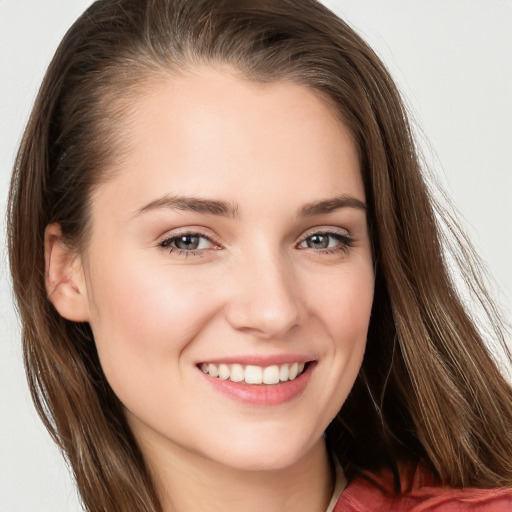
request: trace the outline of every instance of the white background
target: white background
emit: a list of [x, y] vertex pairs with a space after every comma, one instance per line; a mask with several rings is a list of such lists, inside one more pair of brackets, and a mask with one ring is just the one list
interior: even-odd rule
[[[512, 307], [512, 239], [510, 226], [512, 219], [512, 0], [324, 0], [327, 5], [338, 12], [363, 35], [386, 63], [397, 81], [416, 120], [422, 128], [422, 143], [431, 166], [440, 176], [463, 217], [465, 225], [501, 290], [494, 293], [510, 322]], [[0, 445], [0, 512], [64, 512], [81, 510], [74, 488], [63, 461], [33, 411], [22, 371], [18, 324], [13, 310], [6, 260], [4, 223], [2, 219], [0, 277]], [[16, 147], [46, 66], [65, 31], [90, 0], [0, 0], [0, 209], [5, 212], [7, 188]]]

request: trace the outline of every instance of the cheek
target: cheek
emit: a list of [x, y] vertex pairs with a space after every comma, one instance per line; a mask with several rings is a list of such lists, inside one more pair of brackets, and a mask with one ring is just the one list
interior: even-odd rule
[[156, 375], [163, 359], [177, 364], [181, 352], [216, 311], [215, 299], [203, 287], [191, 286], [186, 272], [171, 272], [163, 266], [137, 265], [137, 260], [125, 261], [116, 261], [115, 267], [95, 267], [95, 273], [90, 276], [89, 296], [90, 322], [103, 369], [113, 388], [128, 375], [137, 376], [140, 383]]
[[331, 355], [328, 359], [326, 366], [333, 379], [332, 395], [328, 398], [332, 408], [331, 413], [336, 414], [344, 402], [354, 383], [361, 366], [366, 346], [367, 335], [373, 301], [374, 281], [372, 266], [370, 262], [360, 268], [348, 269], [331, 282], [337, 283], [334, 287], [332, 284], [329, 292], [317, 297], [318, 306], [317, 311], [331, 342]]
[[354, 344], [360, 345], [365, 344], [373, 300], [374, 286], [373, 270], [370, 262], [358, 268], [340, 272], [338, 276], [332, 276], [325, 286], [323, 294], [316, 290], [314, 299], [317, 313], [330, 333], [338, 348], [349, 348]]

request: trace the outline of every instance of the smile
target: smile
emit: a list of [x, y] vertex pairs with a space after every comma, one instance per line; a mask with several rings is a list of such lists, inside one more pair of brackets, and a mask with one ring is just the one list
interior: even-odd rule
[[254, 364], [230, 363], [214, 363], [208, 362], [200, 363], [197, 367], [199, 372], [211, 387], [230, 399], [252, 406], [275, 406], [289, 402], [299, 397], [306, 389], [317, 364], [317, 360], [297, 361], [278, 364], [267, 364], [263, 366]]
[[302, 362], [295, 362], [276, 365], [272, 365], [264, 367], [252, 365], [203, 363], [200, 367], [204, 373], [221, 380], [228, 380], [232, 382], [243, 383], [251, 385], [259, 385], [264, 384], [271, 385], [294, 380], [301, 375], [305, 368], [306, 363]]

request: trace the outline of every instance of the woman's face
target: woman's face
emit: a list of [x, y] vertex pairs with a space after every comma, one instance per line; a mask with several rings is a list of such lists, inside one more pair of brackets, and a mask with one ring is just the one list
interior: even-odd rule
[[141, 446], [160, 452], [193, 454], [234, 468], [277, 469], [293, 464], [321, 442], [323, 431], [344, 403], [362, 362], [373, 295], [374, 277], [365, 210], [365, 197], [356, 148], [348, 131], [321, 99], [307, 88], [289, 83], [258, 84], [209, 69], [199, 72], [148, 87], [126, 122], [127, 152], [113, 179], [99, 186], [92, 195], [91, 239], [81, 258], [85, 285], [84, 300], [104, 373], [125, 408], [128, 420]]

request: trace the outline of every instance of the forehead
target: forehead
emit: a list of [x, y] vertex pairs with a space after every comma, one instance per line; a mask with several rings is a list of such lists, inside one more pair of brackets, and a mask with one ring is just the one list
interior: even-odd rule
[[250, 81], [225, 70], [201, 69], [195, 72], [148, 83], [131, 107], [120, 126], [127, 149], [118, 165], [114, 164], [115, 178], [94, 191], [96, 204], [113, 193], [124, 198], [124, 205], [133, 210], [163, 194], [210, 197], [239, 203], [247, 199], [264, 199], [276, 190], [287, 201], [306, 203], [319, 198], [351, 193], [364, 201], [364, 195], [357, 152], [351, 134], [332, 107], [320, 94], [304, 86], [289, 82], [262, 83]]

